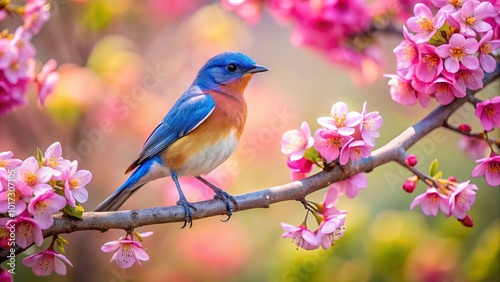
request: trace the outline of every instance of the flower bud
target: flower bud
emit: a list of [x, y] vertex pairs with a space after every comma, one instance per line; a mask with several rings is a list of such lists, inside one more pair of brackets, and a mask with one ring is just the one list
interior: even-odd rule
[[405, 182], [402, 187], [405, 192], [410, 193], [411, 193], [415, 190], [417, 183], [417, 182], [412, 179], [411, 180], [412, 176], [405, 181]]
[[469, 227], [470, 228], [474, 226], [472, 217], [468, 214], [467, 214], [465, 218], [461, 219], [458, 219], [458, 221], [460, 221], [465, 227]]
[[418, 161], [416, 156], [412, 154], [412, 155], [407, 156], [406, 160], [405, 158], [405, 163], [410, 167], [415, 167], [413, 166], [417, 165]]
[[458, 128], [459, 128], [460, 131], [466, 133], [470, 133], [471, 131], [472, 130], [470, 125], [465, 123], [461, 124], [460, 124]]
[[456, 183], [457, 181], [456, 177], [452, 176], [450, 176], [449, 178], [448, 176], [448, 181], [451, 183]]

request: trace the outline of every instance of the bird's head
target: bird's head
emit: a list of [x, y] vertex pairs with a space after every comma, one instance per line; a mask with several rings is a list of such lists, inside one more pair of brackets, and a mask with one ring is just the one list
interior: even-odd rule
[[208, 60], [200, 70], [193, 84], [197, 85], [203, 89], [209, 89], [218, 90], [233, 94], [242, 94], [250, 79], [255, 73], [268, 71], [269, 69], [263, 66], [256, 64], [255, 61], [246, 55], [238, 52], [224, 52]]

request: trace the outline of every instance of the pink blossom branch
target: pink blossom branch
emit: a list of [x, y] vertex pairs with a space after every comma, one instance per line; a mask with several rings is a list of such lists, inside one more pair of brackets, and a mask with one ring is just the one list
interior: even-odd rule
[[[454, 100], [451, 104], [444, 106], [439, 106], [419, 122], [408, 128], [388, 143], [372, 153], [370, 157], [351, 164], [344, 168], [336, 167], [329, 171], [322, 171], [305, 179], [233, 197], [239, 205], [233, 208], [233, 212], [259, 208], [267, 208], [272, 204], [285, 201], [301, 201], [308, 195], [333, 183], [347, 178], [357, 173], [370, 171], [380, 166], [393, 161], [403, 164], [407, 154], [406, 150], [432, 131], [437, 128], [443, 126], [450, 115], [468, 100], [465, 98]], [[183, 208], [179, 206], [169, 206], [144, 209], [109, 212], [84, 212], [82, 220], [59, 214], [54, 216], [54, 224], [48, 229], [43, 232], [45, 238], [53, 235], [88, 230], [96, 230], [104, 232], [110, 229], [116, 229], [131, 230], [142, 226], [178, 222], [183, 222], [185, 218]], [[221, 201], [215, 199], [193, 203], [197, 211], [193, 215], [193, 219], [199, 219], [226, 214], [226, 205]], [[4, 250], [0, 252], [1, 261], [6, 260], [10, 251]], [[488, 78], [485, 85], [491, 82], [499, 76], [498, 73]], [[18, 247], [15, 253], [19, 253], [24, 250]]]

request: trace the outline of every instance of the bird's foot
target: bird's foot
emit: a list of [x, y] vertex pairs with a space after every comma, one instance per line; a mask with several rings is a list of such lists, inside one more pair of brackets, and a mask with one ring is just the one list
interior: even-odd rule
[[191, 203], [189, 202], [184, 198], [185, 199], [180, 199], [177, 203], [177, 205], [181, 205], [184, 209], [185, 213], [185, 218], [183, 226], [180, 228], [182, 229], [186, 227], [187, 223], [191, 224], [190, 225], [189, 228], [191, 228], [193, 224], [193, 220], [192, 213], [190, 209], [190, 208], [194, 210], [195, 211], [197, 211], [196, 207]]
[[215, 193], [214, 199], [219, 199], [223, 201], [225, 203], [227, 212], [228, 212], [228, 216], [227, 219], [220, 221], [226, 222], [231, 218], [233, 210], [230, 202], [232, 202], [235, 206], [237, 209], [237, 202], [234, 198], [234, 197], [229, 194], [221, 189], [216, 187], [212, 189]]

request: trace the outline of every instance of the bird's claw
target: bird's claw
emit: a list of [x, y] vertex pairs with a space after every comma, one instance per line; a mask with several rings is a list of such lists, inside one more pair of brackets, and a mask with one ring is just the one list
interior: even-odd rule
[[230, 195], [226, 192], [221, 189], [214, 189], [215, 194], [214, 199], [219, 199], [223, 201], [225, 203], [227, 212], [228, 212], [228, 216], [227, 219], [223, 220], [220, 221], [225, 222], [226, 222], [231, 218], [233, 210], [231, 205], [230, 202], [234, 202], [233, 203], [237, 209], [238, 204], [237, 203], [233, 196]]
[[177, 203], [177, 205], [181, 205], [184, 209], [185, 213], [185, 218], [183, 226], [180, 228], [182, 229], [186, 227], [187, 223], [191, 224], [190, 225], [189, 228], [191, 228], [193, 224], [193, 220], [192, 213], [190, 209], [190, 208], [194, 210], [195, 211], [197, 211], [196, 207], [192, 204], [186, 200], [185, 199], [183, 200], [179, 200]]

